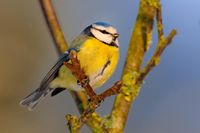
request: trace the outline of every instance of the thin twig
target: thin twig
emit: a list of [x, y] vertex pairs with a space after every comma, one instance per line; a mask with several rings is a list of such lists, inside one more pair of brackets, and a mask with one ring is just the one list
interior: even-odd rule
[[100, 99], [104, 100], [106, 98], [113, 95], [119, 94], [121, 90], [122, 82], [123, 81], [119, 81], [117, 82], [111, 87], [99, 95]]
[[157, 26], [158, 35], [158, 39], [161, 39], [164, 34], [163, 27], [162, 18], [162, 14], [161, 5], [159, 5], [156, 10], [156, 14]]
[[140, 73], [140, 74], [137, 79], [137, 83], [140, 84], [141, 84], [150, 71], [157, 65], [158, 65], [159, 61], [160, 61], [160, 57], [162, 54], [164, 50], [170, 43], [176, 34], [176, 30], [172, 30], [166, 39], [162, 40], [159, 41], [157, 45], [157, 47], [152, 57], [145, 67], [144, 68]]

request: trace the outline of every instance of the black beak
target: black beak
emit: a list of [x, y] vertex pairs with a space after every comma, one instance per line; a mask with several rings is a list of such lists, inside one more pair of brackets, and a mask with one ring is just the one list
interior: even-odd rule
[[111, 35], [113, 36], [113, 41], [115, 41], [119, 36], [120, 35], [116, 33], [116, 34]]
[[117, 38], [119, 37], [119, 34], [117, 33], [113, 35], [116, 39]]

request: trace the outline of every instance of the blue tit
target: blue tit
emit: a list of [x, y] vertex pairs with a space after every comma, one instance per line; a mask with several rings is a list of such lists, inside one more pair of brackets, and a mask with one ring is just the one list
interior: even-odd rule
[[66, 89], [76, 91], [80, 91], [84, 90], [76, 78], [71, 72], [63, 63], [70, 61], [69, 52], [74, 49], [77, 53], [77, 57], [80, 62], [81, 67], [89, 79], [89, 84], [95, 89], [103, 85], [110, 77], [114, 71], [117, 65], [119, 57], [119, 48], [118, 37], [119, 35], [114, 27], [107, 23], [103, 22], [96, 22], [85, 28], [81, 34], [73, 40], [71, 44], [69, 49], [59, 58], [57, 62], [47, 74], [44, 78], [40, 84], [39, 88], [37, 89], [21, 101], [20, 104], [23, 106], [28, 107], [29, 110], [32, 110], [36, 106], [39, 101], [45, 97], [49, 92], [53, 96], [61, 92]]

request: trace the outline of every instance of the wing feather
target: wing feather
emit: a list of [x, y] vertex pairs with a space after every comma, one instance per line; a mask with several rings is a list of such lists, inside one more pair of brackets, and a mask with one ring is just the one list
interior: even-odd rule
[[41, 92], [43, 89], [49, 88], [48, 87], [49, 83], [54, 79], [58, 72], [60, 67], [64, 64], [63, 63], [69, 60], [69, 54], [63, 54], [58, 60], [54, 66], [52, 68], [46, 75], [42, 81], [40, 85]]

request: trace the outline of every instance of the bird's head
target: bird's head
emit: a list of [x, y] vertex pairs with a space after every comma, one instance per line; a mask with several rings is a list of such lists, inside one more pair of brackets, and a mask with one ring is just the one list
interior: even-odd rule
[[119, 47], [118, 38], [119, 34], [117, 32], [116, 28], [115, 28], [111, 25], [107, 23], [103, 22], [98, 22], [94, 23], [87, 27], [83, 32], [88, 35], [94, 37], [100, 41], [111, 46], [118, 47]]

